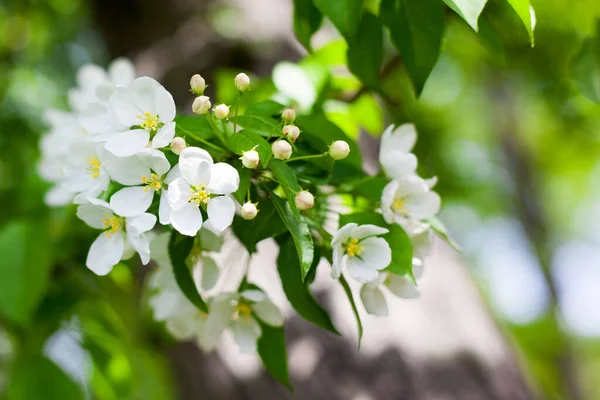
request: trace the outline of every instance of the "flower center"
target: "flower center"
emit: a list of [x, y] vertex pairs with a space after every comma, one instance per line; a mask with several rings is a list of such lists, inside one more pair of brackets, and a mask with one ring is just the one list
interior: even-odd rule
[[144, 176], [141, 179], [142, 183], [146, 185], [143, 190], [146, 191], [154, 189], [155, 191], [159, 191], [162, 187], [162, 182], [157, 174], [153, 173], [152, 173], [150, 177]]
[[191, 186], [190, 191], [193, 194], [188, 198], [189, 202], [196, 203], [197, 205], [209, 203], [211, 193], [206, 190], [206, 185], [202, 184], [197, 187], [195, 186]]
[[154, 115], [148, 112], [144, 112], [144, 114], [143, 115], [139, 115], [136, 117], [142, 120], [142, 123], [139, 125], [143, 128], [149, 131], [155, 131], [158, 129], [159, 125], [159, 119], [158, 115]]
[[114, 234], [122, 229], [124, 224], [124, 218], [115, 216], [110, 216], [106, 215], [106, 216], [102, 221], [106, 230], [104, 232], [106, 236], [110, 238]]
[[241, 317], [249, 317], [252, 312], [252, 310], [249, 304], [245, 302], [240, 302], [236, 307], [234, 311], [234, 319], [237, 319]]
[[359, 256], [364, 250], [364, 246], [360, 245], [358, 239], [349, 239], [349, 240], [344, 246], [347, 254], [352, 257]]
[[98, 178], [100, 174], [101, 163], [99, 159], [97, 159], [99, 158], [94, 156], [88, 160], [89, 164], [89, 166], [87, 169], [89, 175], [94, 179]]
[[397, 199], [392, 203], [391, 207], [392, 211], [396, 214], [405, 215], [409, 213], [405, 207], [405, 203], [402, 199]]

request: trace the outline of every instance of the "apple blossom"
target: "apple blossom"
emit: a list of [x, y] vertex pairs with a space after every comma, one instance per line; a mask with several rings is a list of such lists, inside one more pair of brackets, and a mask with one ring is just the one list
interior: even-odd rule
[[241, 209], [241, 213], [242, 217], [246, 220], [250, 220], [254, 219], [257, 215], [259, 210], [257, 208], [257, 203], [256, 203], [247, 202], [242, 205]]
[[381, 289], [383, 287], [387, 288], [391, 293], [398, 297], [406, 299], [419, 298], [419, 294], [411, 280], [409, 278], [391, 273], [383, 270], [374, 281], [364, 284], [361, 289], [360, 294], [361, 299], [365, 308], [368, 313], [377, 316], [388, 316], [388, 310], [387, 303]]
[[350, 149], [349, 144], [345, 141], [341, 140], [337, 140], [332, 143], [329, 149], [329, 154], [332, 159], [336, 160], [340, 160], [344, 159], [350, 154]]
[[259, 154], [256, 150], [252, 149], [248, 151], [244, 151], [242, 156], [240, 158], [244, 167], [251, 169], [252, 169], [256, 168], [259, 164], [260, 160]]
[[185, 142], [184, 138], [180, 137], [174, 137], [171, 143], [171, 150], [174, 154], [179, 155], [187, 146], [186, 142]]
[[283, 140], [278, 140], [273, 143], [271, 147], [273, 155], [276, 159], [285, 160], [290, 159], [292, 152], [292, 146], [287, 141]]
[[305, 190], [306, 191], [301, 191], [295, 195], [295, 202], [296, 208], [303, 211], [312, 208], [314, 204], [314, 197], [310, 192]]
[[291, 142], [295, 142], [299, 136], [300, 135], [300, 131], [298, 127], [294, 125], [286, 125], [282, 128], [282, 132], [283, 136], [287, 137]]
[[393, 179], [400, 179], [406, 176], [413, 174], [417, 166], [417, 159], [415, 155], [410, 152], [414, 146], [417, 135], [416, 130], [413, 124], [404, 124], [397, 127], [391, 125], [386, 129], [382, 135], [380, 146], [379, 160], [386, 175]]
[[191, 77], [190, 82], [190, 88], [191, 92], [198, 96], [202, 96], [207, 86], [205, 80], [202, 76], [198, 74], [195, 74]]
[[235, 77], [234, 82], [236, 87], [238, 91], [243, 92], [244, 92], [248, 90], [250, 85], [250, 79], [247, 74], [243, 73], [240, 73]]
[[226, 119], [228, 117], [229, 113], [229, 107], [224, 104], [220, 104], [215, 107], [214, 112], [217, 119], [222, 120]]
[[202, 95], [195, 98], [192, 105], [192, 110], [195, 114], [199, 115], [203, 115], [207, 113], [210, 109], [211, 105], [210, 98], [207, 96]]
[[294, 122], [296, 115], [294, 110], [290, 108], [286, 109], [282, 112], [282, 117], [283, 121], [287, 124], [290, 124]]

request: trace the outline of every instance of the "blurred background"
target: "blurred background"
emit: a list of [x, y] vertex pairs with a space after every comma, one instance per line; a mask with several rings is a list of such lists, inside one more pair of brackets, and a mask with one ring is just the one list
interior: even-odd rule
[[[120, 263], [107, 278], [97, 278], [84, 267], [85, 255], [95, 234], [74, 217], [74, 208], [48, 209], [43, 200], [49, 185], [37, 176], [38, 140], [46, 128], [42, 118], [46, 107], [67, 108], [67, 90], [74, 85], [77, 68], [91, 62], [105, 67], [115, 56], [131, 57], [139, 75], [153, 76], [173, 94], [181, 111], [188, 114], [193, 97], [187, 83], [194, 72], [205, 76], [210, 96], [227, 103], [235, 94], [231, 79], [240, 71], [251, 72], [254, 98], [271, 98], [279, 89], [272, 69], [282, 61], [307, 63], [330, 77], [324, 109], [329, 118], [364, 146], [368, 169], [374, 169], [378, 136], [390, 122], [413, 121], [420, 132], [416, 150], [424, 176], [438, 175], [443, 205], [441, 218], [464, 251], [461, 255], [440, 241], [427, 265], [419, 300], [396, 300], [390, 307], [394, 311], [388, 319], [365, 318], [365, 338], [361, 351], [357, 353], [354, 329], [335, 288], [324, 275], [316, 285], [320, 300], [329, 306], [344, 338], [321, 332], [292, 314], [280, 289], [275, 299], [288, 315], [289, 358], [297, 398], [338, 399], [600, 399], [600, 185], [600, 106], [583, 96], [572, 78], [573, 61], [585, 40], [594, 35], [600, 15], [600, 3], [595, 0], [532, 0], [537, 16], [535, 47], [530, 47], [524, 27], [503, 1], [489, 0], [481, 18], [479, 35], [455, 15], [448, 13], [442, 54], [419, 99], [415, 98], [404, 69], [391, 67], [383, 79], [386, 101], [360, 90], [361, 85], [345, 68], [345, 45], [329, 22], [313, 38], [314, 53], [308, 57], [293, 35], [293, 5], [291, 0], [4, 0], [0, 2], [0, 258], [7, 248], [19, 248], [17, 259], [0, 259], [0, 395], [10, 399], [73, 398], [124, 399], [193, 399], [292, 398], [291, 394], [267, 377], [254, 357], [242, 356], [226, 339], [217, 352], [203, 355], [192, 343], [176, 343], [152, 318], [146, 302], [146, 269]], [[274, 243], [265, 242], [254, 262], [254, 275], [269, 282], [266, 289], [277, 291], [277, 275], [261, 266], [274, 260]], [[235, 248], [222, 257], [237, 257]], [[376, 10], [377, 1], [366, 2]]]

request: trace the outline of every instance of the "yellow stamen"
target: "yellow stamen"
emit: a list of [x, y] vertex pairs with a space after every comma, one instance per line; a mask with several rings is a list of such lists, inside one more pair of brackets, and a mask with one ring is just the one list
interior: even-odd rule
[[102, 164], [98, 158], [94, 156], [88, 160], [89, 164], [89, 166], [87, 170], [90, 176], [94, 179], [98, 178], [100, 174], [100, 169]]
[[396, 214], [402, 214], [400, 215], [408, 214], [408, 211], [406, 210], [404, 201], [400, 200], [396, 200], [392, 203], [391, 207], [392, 211]]
[[102, 221], [105, 228], [106, 229], [104, 233], [109, 238], [114, 234], [122, 229], [124, 224], [124, 219], [120, 217], [114, 216], [110, 217], [107, 215]]
[[153, 173], [152, 173], [150, 177], [144, 176], [141, 179], [142, 183], [146, 185], [143, 190], [146, 191], [153, 189], [158, 192], [162, 187], [162, 182], [157, 174]]
[[234, 311], [234, 319], [239, 319], [237, 318], [243, 317], [247, 318], [251, 315], [252, 311], [252, 310], [249, 304], [245, 302], [240, 302], [236, 307]]
[[144, 112], [144, 114], [142, 115], [138, 115], [137, 118], [141, 119], [143, 122], [139, 125], [143, 128], [149, 131], [155, 131], [158, 129], [159, 125], [159, 117], [148, 112]]
[[360, 240], [356, 239], [351, 239], [345, 246], [347, 254], [352, 257], [359, 256], [364, 250], [364, 246], [358, 244]]
[[202, 184], [198, 186], [200, 187], [191, 186], [190, 191], [193, 194], [189, 197], [188, 201], [199, 205], [202, 203], [207, 204], [210, 199], [210, 197], [211, 193], [206, 190], [206, 185]]

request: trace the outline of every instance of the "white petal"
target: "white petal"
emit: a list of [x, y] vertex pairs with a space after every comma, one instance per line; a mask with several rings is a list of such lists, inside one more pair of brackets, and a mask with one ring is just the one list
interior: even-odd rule
[[201, 185], [207, 185], [210, 180], [211, 174], [211, 164], [206, 161], [198, 159], [191, 159], [181, 160], [180, 158], [179, 165], [179, 169], [182, 176], [188, 184], [193, 185], [197, 187]]
[[129, 59], [125, 58], [116, 58], [110, 65], [108, 69], [108, 73], [111, 80], [114, 84], [121, 86], [127, 86], [134, 80], [136, 75], [135, 68], [133, 64]]
[[151, 148], [145, 148], [137, 153], [137, 157], [147, 165], [151, 169], [160, 176], [161, 176], [168, 172], [170, 168], [170, 165], [165, 155], [162, 151]]
[[148, 213], [144, 213], [134, 217], [126, 218], [126, 227], [128, 232], [138, 235], [151, 230], [155, 225], [157, 219], [155, 215]]
[[177, 211], [189, 204], [189, 199], [191, 194], [191, 190], [190, 186], [183, 177], [174, 180], [174, 181], [169, 184], [169, 188], [167, 192], [167, 198], [171, 211]]
[[212, 158], [208, 152], [203, 149], [196, 147], [188, 147], [182, 151], [179, 158], [179, 162], [188, 160], [195, 159], [203, 160], [212, 164], [214, 163]]
[[171, 234], [168, 232], [163, 232], [154, 238], [151, 243], [151, 249], [152, 259], [155, 260], [160, 267], [157, 273], [164, 272], [159, 276], [172, 276], [170, 269], [172, 269], [170, 258], [168, 251], [168, 246]]
[[138, 156], [118, 157], [110, 153], [106, 152], [106, 159], [104, 163], [104, 166], [113, 180], [124, 185], [138, 185], [142, 183], [142, 177], [149, 176], [151, 172], [149, 168]]
[[178, 317], [167, 320], [166, 326], [167, 330], [178, 340], [187, 340], [193, 337], [196, 330], [196, 321], [192, 318], [186, 317], [188, 316], [182, 317], [178, 316]]
[[410, 152], [414, 146], [416, 141], [417, 135], [416, 129], [414, 125], [409, 123], [406, 123], [390, 131], [388, 127], [384, 133], [381, 140], [382, 151], [388, 150], [399, 150], [405, 153]]
[[402, 199], [407, 196], [412, 194], [428, 192], [429, 190], [427, 183], [423, 179], [416, 175], [410, 175], [397, 180], [398, 184], [394, 197], [396, 199]]
[[379, 270], [386, 268], [391, 262], [391, 258], [392, 256], [390, 246], [384, 238], [371, 237], [360, 242], [364, 249], [360, 255], [360, 258], [372, 268]]
[[149, 304], [153, 311], [153, 316], [156, 321], [163, 321], [167, 319], [177, 312], [177, 304], [178, 294], [175, 292], [163, 291], [150, 298]]
[[333, 258], [332, 269], [330, 275], [332, 279], [337, 279], [340, 277], [341, 273], [341, 269], [343, 254], [343, 249], [341, 245], [337, 244], [333, 247]]
[[108, 208], [91, 204], [82, 204], [77, 209], [77, 217], [83, 221], [89, 226], [96, 229], [104, 229], [105, 227], [103, 221], [104, 219], [112, 217], [113, 215], [110, 209]]
[[202, 257], [201, 261], [202, 265], [202, 271], [201, 286], [203, 290], [209, 290], [213, 288], [216, 284], [218, 280], [219, 276], [219, 269], [216, 263], [212, 258], [206, 257]]
[[409, 279], [404, 277], [393, 274], [390, 274], [388, 278], [384, 284], [393, 294], [399, 297], [407, 299], [415, 298], [419, 297], [419, 293], [415, 287], [410, 281]]
[[360, 295], [363, 304], [367, 312], [372, 315], [379, 316], [388, 316], [388, 309], [386, 301], [384, 296], [380, 289], [376, 287], [372, 288], [366, 285], [364, 285], [361, 290]]
[[170, 184], [176, 179], [181, 177], [180, 169], [179, 168], [179, 164], [176, 164], [168, 173], [165, 179], [165, 183]]
[[175, 122], [168, 122], [163, 127], [158, 130], [156, 134], [152, 140], [152, 148], [162, 148], [170, 145], [175, 135]]
[[411, 241], [413, 248], [413, 257], [423, 260], [424, 259], [431, 254], [433, 246], [433, 231], [429, 229], [422, 232], [411, 237]]
[[211, 222], [212, 226], [218, 231], [222, 231], [232, 224], [235, 213], [235, 203], [231, 198], [224, 196], [219, 196], [208, 200], [207, 209], [208, 218]]
[[405, 206], [412, 218], [421, 220], [431, 218], [439, 212], [441, 204], [440, 196], [435, 192], [427, 192], [423, 193], [419, 193], [411, 195], [407, 197]]
[[109, 131], [113, 129], [112, 119], [107, 107], [99, 103], [92, 103], [83, 111], [79, 113], [78, 120], [85, 130], [91, 133], [99, 133]]
[[234, 295], [227, 293], [218, 296], [210, 303], [210, 311], [204, 327], [203, 338], [204, 338], [203, 342], [209, 349], [214, 347], [217, 343], [220, 336], [225, 329], [230, 326], [233, 313], [235, 306], [233, 302]]
[[44, 198], [44, 202], [51, 207], [55, 207], [64, 206], [71, 203], [75, 195], [75, 193], [69, 190], [64, 186], [64, 185], [60, 184], [53, 187], [45, 194]]
[[160, 224], [165, 225], [170, 225], [170, 208], [167, 196], [168, 191], [166, 189], [162, 189], [160, 197], [159, 206], [159, 220]]
[[424, 180], [429, 188], [430, 189], [431, 189], [437, 184], [438, 180], [437, 176], [434, 176], [434, 177], [427, 179]]
[[109, 101], [109, 108], [116, 121], [122, 126], [127, 127], [135, 126], [140, 124], [140, 119], [137, 117], [146, 111], [140, 108], [136, 102], [136, 96], [128, 88], [120, 87], [116, 88]]
[[378, 271], [357, 257], [351, 257], [345, 256], [346, 261], [347, 259], [346, 265], [349, 275], [357, 281], [361, 283], [366, 283], [374, 281], [378, 278]]
[[211, 193], [218, 194], [229, 194], [234, 192], [238, 189], [240, 180], [238, 171], [232, 166], [226, 163], [217, 163], [211, 166], [210, 182], [208, 185], [208, 189]]
[[419, 279], [423, 276], [424, 268], [424, 262], [416, 258], [413, 258], [412, 263], [412, 272], [415, 279]]
[[261, 334], [261, 327], [253, 317], [247, 315], [245, 316], [241, 316], [232, 323], [232, 329], [235, 341], [240, 348], [240, 351], [245, 354], [252, 354], [256, 352], [257, 340]]
[[86, 266], [96, 274], [102, 276], [108, 274], [112, 269], [121, 259], [124, 248], [124, 240], [123, 233], [119, 231], [112, 234], [110, 236], [103, 232], [96, 239], [92, 244], [88, 253], [86, 262]]
[[110, 204], [115, 213], [121, 216], [128, 217], [132, 217], [146, 212], [152, 203], [154, 195], [154, 190], [146, 187], [137, 186], [135, 187], [127, 187], [120, 190], [110, 197]]
[[[147, 265], [150, 260], [150, 248], [149, 241], [145, 234], [137, 234], [134, 232], [127, 231], [127, 241], [131, 246], [140, 256], [143, 265]], [[156, 216], [152, 216], [155, 220], [156, 220]]]
[[266, 300], [268, 298], [265, 293], [260, 290], [252, 289], [248, 289], [250, 290], [245, 290], [240, 293], [241, 297], [252, 302], [258, 302]]
[[370, 236], [381, 235], [385, 234], [389, 232], [389, 230], [378, 226], [369, 224], [364, 224], [366, 225], [361, 225], [354, 229], [352, 233], [352, 237], [356, 239], [360, 239], [365, 238]]
[[269, 300], [265, 300], [260, 302], [252, 304], [251, 308], [254, 312], [258, 318], [259, 318], [265, 323], [272, 326], [283, 326], [284, 319], [280, 311], [276, 305]]
[[112, 136], [106, 141], [105, 146], [106, 150], [107, 150], [118, 157], [125, 157], [134, 155], [145, 147], [149, 141], [149, 134], [146, 130], [138, 129], [127, 131]]
[[89, 63], [84, 65], [77, 71], [76, 78], [77, 83], [79, 87], [86, 89], [95, 87], [103, 82], [107, 81], [108, 78], [103, 68], [97, 65]]
[[352, 235], [354, 231], [358, 226], [358, 224], [354, 223], [348, 223], [339, 229], [334, 235], [331, 243], [333, 248], [335, 244], [345, 243]]
[[173, 227], [182, 234], [189, 236], [196, 236], [197, 232], [201, 229], [203, 220], [201, 213], [197, 205], [193, 203], [189, 203], [179, 210], [172, 210], [170, 219]]
[[160, 86], [161, 87], [157, 88], [154, 94], [154, 108], [155, 114], [157, 114], [162, 122], [165, 123], [172, 121], [175, 117], [176, 113], [176, 108], [175, 103], [172, 96], [164, 87]]
[[394, 179], [398, 179], [413, 174], [417, 167], [418, 162], [416, 156], [411, 153], [404, 153], [400, 151], [388, 151], [381, 156], [380, 157], [380, 161], [384, 170], [388, 176]]

